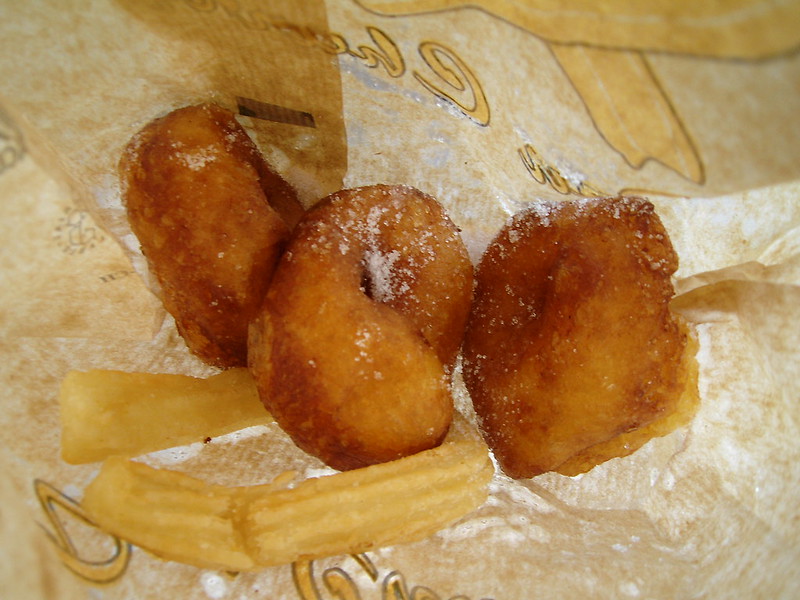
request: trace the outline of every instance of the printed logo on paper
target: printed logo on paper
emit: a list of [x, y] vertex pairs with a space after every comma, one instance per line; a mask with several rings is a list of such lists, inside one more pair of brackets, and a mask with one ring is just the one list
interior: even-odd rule
[[[36, 479], [34, 483], [34, 490], [49, 524], [41, 526], [55, 546], [58, 556], [66, 567], [81, 577], [94, 583], [109, 583], [121, 577], [125, 572], [129, 562], [131, 550], [130, 544], [114, 536], [105, 533], [95, 525], [78, 502], [44, 481]], [[103, 547], [108, 545], [110, 539], [111, 550], [103, 557], [94, 556], [98, 546]], [[71, 521], [72, 527], [66, 527], [66, 521]]]
[[21, 160], [26, 152], [25, 146], [22, 134], [19, 129], [8, 114], [0, 106], [0, 175], [9, 170]]
[[93, 249], [105, 240], [101, 230], [94, 224], [90, 215], [87, 211], [80, 210], [73, 207], [66, 207], [53, 232], [53, 237], [64, 252], [70, 255], [81, 254]]

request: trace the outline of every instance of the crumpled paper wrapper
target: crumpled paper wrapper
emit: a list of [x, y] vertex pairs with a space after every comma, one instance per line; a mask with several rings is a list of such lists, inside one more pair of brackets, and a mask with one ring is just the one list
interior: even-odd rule
[[[422, 599], [601, 598], [792, 598], [800, 594], [800, 437], [798, 321], [800, 308], [800, 9], [797, 3], [725, 2], [690, 7], [614, 2], [562, 5], [533, 0], [506, 3], [372, 0], [310, 3], [213, 0], [69, 3], [40, 0], [4, 6], [0, 12], [0, 178], [2, 379], [4, 391], [0, 452], [0, 598], [375, 598]], [[104, 368], [207, 375], [212, 371], [191, 356], [147, 284], [147, 273], [120, 203], [114, 167], [128, 138], [149, 120], [179, 106], [209, 99], [233, 109], [269, 159], [300, 191], [306, 205], [341, 187], [383, 182], [411, 184], [439, 198], [461, 230], [474, 261], [508, 216], [534, 200], [635, 192], [652, 198], [680, 256], [674, 307], [691, 321], [699, 338], [700, 410], [690, 425], [576, 478], [548, 474], [519, 482], [496, 474], [487, 503], [463, 520], [422, 542], [237, 575], [161, 561], [98, 530], [83, 520], [79, 499], [99, 465], [68, 466], [59, 459], [58, 386], [69, 369]], [[260, 427], [144, 458], [222, 483], [256, 483], [292, 467], [311, 477], [329, 471], [295, 448], [276, 427]], [[469, 400], [461, 385], [455, 385], [456, 406], [469, 414]]]

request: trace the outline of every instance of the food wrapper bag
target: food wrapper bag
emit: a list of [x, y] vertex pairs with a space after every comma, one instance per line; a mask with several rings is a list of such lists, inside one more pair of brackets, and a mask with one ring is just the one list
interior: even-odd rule
[[[797, 518], [800, 477], [800, 386], [797, 335], [800, 309], [800, 9], [797, 2], [775, 3], [741, 0], [694, 6], [614, 1], [565, 5], [537, 0], [471, 4], [439, 0], [312, 2], [220, 0], [64, 3], [36, 0], [0, 8], [0, 198], [3, 268], [0, 289], [3, 401], [0, 453], [0, 598], [443, 598], [790, 598], [800, 593], [800, 523]], [[57, 393], [66, 372], [96, 368], [208, 375], [214, 372], [189, 354], [158, 299], [121, 204], [115, 166], [126, 143], [141, 126], [176, 107], [210, 100], [233, 110], [274, 167], [299, 190], [305, 206], [342, 187], [381, 183], [410, 184], [438, 198], [459, 227], [474, 262], [510, 214], [537, 200], [624, 193], [648, 196], [655, 204], [680, 258], [674, 306], [692, 325], [699, 343], [699, 409], [691, 424], [576, 478], [551, 473], [516, 482], [496, 473], [485, 504], [462, 520], [421, 542], [237, 574], [206, 570], [160, 560], [88, 524], [79, 500], [100, 465], [69, 466], [60, 459]], [[331, 472], [295, 448], [277, 427], [264, 425], [200, 443], [147, 455], [142, 460], [229, 485], [260, 483], [289, 468], [308, 478]], [[453, 393], [459, 410], [470, 417], [469, 399], [458, 378]]]

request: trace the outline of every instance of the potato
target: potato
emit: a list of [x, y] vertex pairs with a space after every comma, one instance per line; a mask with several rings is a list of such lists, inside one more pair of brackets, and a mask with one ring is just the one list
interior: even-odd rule
[[78, 464], [99, 461], [113, 455], [133, 456], [199, 441], [255, 425], [269, 423], [272, 419], [259, 400], [253, 379], [245, 368], [237, 368], [203, 379], [183, 375], [138, 373], [105, 370], [71, 371], [63, 380], [59, 396], [62, 427], [62, 457], [67, 463]]

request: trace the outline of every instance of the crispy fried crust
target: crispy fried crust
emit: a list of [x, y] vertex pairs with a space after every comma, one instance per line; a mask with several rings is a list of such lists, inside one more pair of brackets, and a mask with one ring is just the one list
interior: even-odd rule
[[285, 472], [270, 483], [241, 487], [228, 487], [203, 481], [178, 471], [155, 468], [117, 456], [108, 459], [85, 492], [82, 505], [92, 520], [106, 531], [134, 543], [160, 558], [187, 563], [201, 568], [234, 571], [251, 571], [298, 561], [367, 551], [373, 548], [421, 540], [462, 517], [485, 502], [494, 469], [485, 445], [474, 436], [452, 435], [439, 447], [394, 461], [324, 477], [307, 479], [287, 489], [297, 473]]
[[208, 363], [222, 367], [245, 366], [247, 329], [263, 298], [275, 264], [290, 230], [302, 210], [293, 189], [269, 168], [232, 113], [212, 104], [181, 108], [147, 125], [132, 139], [122, 157], [119, 167], [129, 221], [159, 285], [163, 305], [175, 318], [178, 329], [191, 351]]
[[299, 446], [335, 468], [345, 470], [390, 460], [439, 445], [448, 429], [453, 413], [448, 374], [459, 350], [471, 298], [473, 269], [457, 230], [436, 200], [410, 187], [374, 186], [338, 192], [315, 206], [300, 223], [277, 269], [259, 317], [250, 330], [250, 363], [263, 403]]
[[61, 426], [61, 455], [66, 463], [81, 464], [100, 461], [112, 456], [136, 456], [202, 440], [273, 421], [260, 402], [254, 381], [246, 368], [232, 368], [206, 378], [197, 378], [179, 374], [128, 372], [96, 369], [87, 372], [71, 371], [64, 378], [59, 393]]
[[514, 477], [529, 477], [555, 469], [582, 451], [652, 422], [675, 409], [684, 387], [686, 370], [682, 365], [687, 335], [667, 306], [674, 292], [670, 278], [677, 268], [677, 257], [651, 203], [634, 197], [537, 204], [513, 218], [488, 248], [476, 272], [476, 296], [464, 341], [464, 377], [487, 439], [505, 472]]

